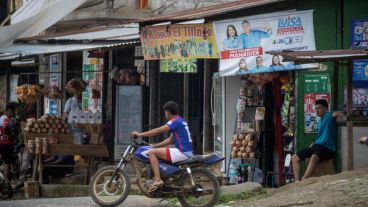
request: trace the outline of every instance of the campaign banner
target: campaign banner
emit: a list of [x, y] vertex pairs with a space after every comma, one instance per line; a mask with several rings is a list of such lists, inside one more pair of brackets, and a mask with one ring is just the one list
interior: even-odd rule
[[213, 24], [176, 24], [172, 25], [165, 25], [144, 27], [141, 31], [141, 40], [144, 59], [147, 60], [174, 59], [191, 58], [189, 59], [204, 58], [218, 58], [220, 57], [216, 42], [215, 34]]
[[303, 11], [299, 12], [281, 12], [264, 15], [251, 16], [228, 20], [215, 22], [216, 38], [218, 47], [219, 47], [221, 56], [220, 67], [220, 76], [239, 75], [253, 73], [259, 73], [312, 68], [318, 67], [318, 64], [308, 64], [296, 65], [292, 62], [282, 62], [282, 57], [265, 54], [266, 51], [283, 50], [301, 51], [310, 50], [315, 50], [315, 43], [313, 21], [313, 11]]

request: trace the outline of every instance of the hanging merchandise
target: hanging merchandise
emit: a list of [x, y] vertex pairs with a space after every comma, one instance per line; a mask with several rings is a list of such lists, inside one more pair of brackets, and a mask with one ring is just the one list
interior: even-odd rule
[[110, 72], [109, 75], [110, 79], [115, 80], [118, 84], [127, 85], [135, 85], [137, 81], [137, 75], [139, 75], [135, 73], [133, 69], [120, 69], [116, 68]]
[[42, 90], [41, 92], [43, 93], [45, 97], [53, 100], [61, 99], [63, 97], [62, 94], [61, 90], [57, 86], [53, 85], [46, 85]]
[[243, 133], [239, 134], [234, 134], [230, 144], [231, 144], [232, 148], [231, 157], [234, 158], [254, 158], [256, 157], [256, 153], [257, 141], [253, 133]]
[[22, 102], [29, 104], [34, 103], [36, 103], [38, 98], [41, 94], [41, 87], [37, 85], [33, 85], [23, 84], [25, 85], [18, 86], [16, 89], [17, 98]]

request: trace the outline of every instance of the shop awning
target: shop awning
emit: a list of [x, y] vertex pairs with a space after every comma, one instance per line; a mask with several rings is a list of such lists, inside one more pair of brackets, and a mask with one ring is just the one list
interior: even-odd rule
[[70, 43], [72, 44], [33, 44], [29, 43], [23, 44], [18, 44], [2, 47], [0, 49], [0, 56], [0, 60], [6, 60], [13, 59], [20, 56], [26, 56], [42, 54], [50, 54], [63, 52], [67, 52], [85, 50], [100, 48], [123, 47], [127, 45], [138, 44], [140, 40], [136, 39], [137, 40], [121, 41], [105, 41], [96, 43], [76, 44]]
[[153, 17], [136, 21], [139, 22], [155, 22], [175, 20], [176, 21], [188, 20], [204, 18], [208, 17], [227, 13], [231, 12], [238, 11], [249, 8], [275, 3], [284, 1], [286, 0], [237, 0], [239, 1], [234, 1], [215, 5], [196, 9], [187, 10], [170, 14]]
[[139, 29], [138, 24], [130, 24], [128, 25], [123, 25], [120, 27], [109, 28], [105, 27], [64, 33], [60, 33], [56, 35], [38, 36], [20, 39], [16, 40], [16, 44], [0, 47], [0, 53], [5, 53], [0, 55], [0, 60], [6, 60], [13, 59], [20, 56], [25, 56], [43, 54], [50, 54], [54, 53], [76, 51], [100, 48], [121, 47], [139, 43]]
[[278, 55], [282, 56], [284, 61], [294, 61], [301, 64], [303, 63], [307, 63], [330, 62], [347, 60], [358, 59], [368, 59], [368, 49], [348, 49], [344, 50], [335, 50], [313, 51], [269, 51], [265, 54]]
[[49, 41], [53, 40], [60, 41], [82, 41], [105, 40], [122, 40], [139, 39], [139, 24], [125, 24], [118, 27], [103, 27], [73, 31], [66, 32], [48, 35], [23, 38], [17, 39], [16, 42], [44, 41]]
[[[16, 38], [33, 36], [37, 35], [45, 30], [57, 22], [84, 3], [87, 0], [53, 0], [52, 3], [45, 1], [45, 5], [41, 4], [39, 9], [37, 11], [39, 12], [29, 14], [29, 13], [23, 15], [24, 17], [17, 19], [20, 21], [14, 21], [14, 24], [6, 26], [0, 27], [0, 46], [7, 45], [11, 45]], [[21, 12], [28, 12], [27, 5], [37, 1], [31, 1], [25, 5], [25, 7], [20, 9], [17, 13], [20, 18], [23, 13]]]

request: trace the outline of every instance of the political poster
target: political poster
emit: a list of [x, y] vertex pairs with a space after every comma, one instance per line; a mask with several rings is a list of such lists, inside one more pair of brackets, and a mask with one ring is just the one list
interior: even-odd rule
[[143, 27], [141, 33], [141, 39], [143, 55], [145, 60], [177, 59], [188, 58], [192, 59], [199, 58], [219, 58], [219, 52], [216, 43], [215, 33], [214, 31], [213, 24], [174, 24], [172, 25], [166, 25]]
[[292, 62], [283, 62], [282, 57], [265, 54], [266, 51], [283, 50], [300, 51], [315, 50], [315, 43], [313, 21], [313, 11], [301, 11], [297, 12], [281, 12], [264, 15], [251, 16], [215, 22], [215, 27], [217, 44], [219, 48], [221, 57], [220, 66], [220, 76], [239, 75], [253, 73], [275, 72], [279, 71], [309, 68], [317, 68], [318, 64], [310, 64], [296, 65]]

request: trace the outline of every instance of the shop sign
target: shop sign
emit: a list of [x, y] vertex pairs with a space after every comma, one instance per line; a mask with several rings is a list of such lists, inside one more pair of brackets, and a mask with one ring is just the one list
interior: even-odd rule
[[0, 77], [0, 111], [4, 111], [6, 106], [6, 102], [7, 98], [6, 99], [7, 89], [7, 79], [5, 75], [1, 76]]
[[291, 62], [282, 62], [282, 57], [265, 54], [266, 51], [279, 50], [290, 50], [294, 51], [311, 50], [315, 50], [315, 45], [313, 21], [313, 11], [304, 11], [300, 12], [281, 12], [264, 15], [252, 16], [222, 21], [215, 22], [216, 36], [217, 44], [220, 50], [221, 57], [220, 66], [220, 75], [224, 76], [254, 73], [274, 72], [288, 70], [294, 70], [308, 68], [314, 68], [319, 67], [315, 64], [310, 64], [296, 65]]
[[173, 73], [197, 73], [197, 60], [195, 59], [179, 59], [175, 60], [169, 59], [167, 60], [160, 60], [160, 72]]
[[18, 81], [19, 75], [11, 75], [10, 78], [10, 95], [9, 102], [18, 103], [18, 97], [17, 99], [16, 89], [18, 85]]
[[304, 93], [329, 93], [331, 92], [331, 88], [330, 75], [328, 74], [307, 74], [305, 75], [304, 86]]
[[368, 19], [352, 19], [351, 23], [350, 34], [350, 44], [352, 48], [364, 48], [368, 47]]
[[[59, 63], [59, 55], [55, 54], [50, 56], [50, 85], [54, 85], [60, 87], [61, 85], [61, 75], [60, 70], [61, 72], [61, 66]], [[46, 98], [46, 112], [44, 113], [47, 113], [51, 115], [59, 115], [59, 107], [61, 107], [61, 101], [59, 100], [54, 100]]]
[[213, 24], [177, 24], [173, 25], [150, 26], [142, 28], [141, 35], [141, 39], [143, 54], [145, 60], [174, 59], [191, 58], [189, 59], [198, 58], [219, 58], [219, 54], [216, 42]]
[[325, 99], [329, 104], [330, 102], [330, 94], [326, 93], [307, 93], [305, 94], [304, 95], [304, 125], [305, 133], [316, 133], [317, 131], [317, 124], [320, 118], [316, 115], [315, 108], [315, 101], [319, 99]]

